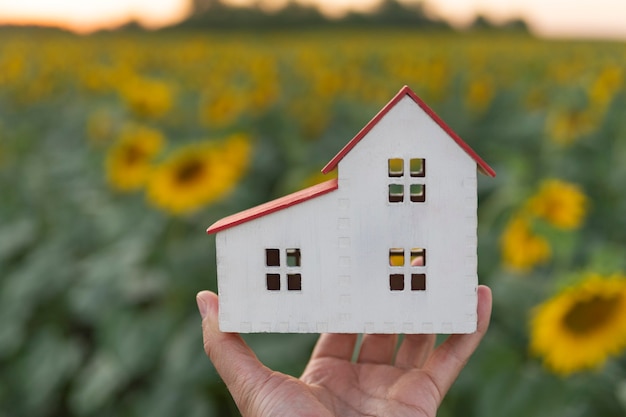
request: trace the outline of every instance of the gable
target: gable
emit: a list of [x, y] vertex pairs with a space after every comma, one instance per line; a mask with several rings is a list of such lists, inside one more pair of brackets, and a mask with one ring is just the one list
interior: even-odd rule
[[[484, 174], [492, 177], [496, 175], [494, 170], [479, 156], [414, 93], [408, 86], [404, 86], [384, 108], [351, 140], [331, 160], [321, 171], [325, 174], [335, 169], [343, 158], [366, 136], [399, 102], [408, 97], [423, 111], [426, 119], [430, 118], [442, 131], [442, 137], [448, 137], [466, 154], [475, 162], [478, 170]], [[209, 234], [221, 231], [286, 208], [338, 189], [339, 185], [337, 180], [333, 179], [260, 205], [224, 218], [216, 222], [206, 230]]]
[[339, 163], [378, 123], [400, 100], [407, 96], [411, 98], [436, 124], [440, 126], [451, 139], [476, 162], [478, 170], [484, 174], [494, 178], [496, 174], [495, 171], [477, 154], [446, 124], [437, 116], [435, 112], [422, 101], [408, 86], [404, 86], [388, 104], [347, 144], [339, 152], [321, 171], [326, 174], [336, 168]]

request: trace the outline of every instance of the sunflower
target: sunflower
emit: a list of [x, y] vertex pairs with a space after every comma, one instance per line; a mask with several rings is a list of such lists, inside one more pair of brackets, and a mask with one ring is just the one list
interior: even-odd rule
[[557, 108], [549, 113], [546, 119], [546, 125], [545, 129], [550, 139], [557, 144], [564, 146], [570, 145], [578, 139], [592, 132], [597, 124], [597, 117], [588, 109], [578, 110], [580, 109], [559, 109]]
[[607, 277], [603, 277], [596, 274], [589, 274], [578, 284], [563, 291], [534, 309], [530, 324], [531, 328], [531, 336], [530, 348], [532, 353], [543, 358], [544, 365], [556, 374], [567, 375], [577, 371], [596, 368], [602, 366], [608, 357], [619, 355], [626, 347], [626, 276], [617, 274]]
[[542, 183], [537, 194], [530, 199], [527, 204], [529, 210], [532, 214], [545, 220], [557, 228], [570, 230], [578, 228], [582, 223], [587, 211], [587, 197], [577, 185], [556, 179], [548, 179]]
[[249, 138], [245, 135], [237, 134], [231, 136], [223, 143], [205, 142], [188, 145], [180, 149], [166, 160], [156, 169], [149, 182], [147, 192], [147, 198], [152, 204], [173, 214], [183, 214], [191, 212], [205, 205], [222, 198], [232, 190], [248, 167], [251, 147]]
[[471, 81], [468, 86], [465, 100], [467, 106], [470, 110], [481, 111], [485, 110], [489, 105], [491, 103], [494, 96], [494, 89], [492, 81], [488, 78], [484, 77], [482, 78], [478, 78]]
[[143, 186], [148, 178], [152, 167], [152, 161], [163, 147], [164, 139], [160, 131], [147, 127], [135, 125], [126, 126], [117, 141], [109, 150], [105, 161], [108, 182], [114, 188], [121, 191], [133, 191]]
[[216, 127], [223, 127], [233, 124], [242, 115], [246, 112], [248, 104], [247, 98], [234, 91], [226, 91], [219, 94], [213, 94], [205, 98], [202, 102], [200, 109], [200, 119], [208, 125]]
[[505, 229], [500, 242], [501, 246], [503, 261], [505, 265], [512, 269], [520, 271], [526, 271], [533, 268], [535, 265], [543, 263], [550, 259], [551, 253], [551, 249], [547, 240], [541, 236], [533, 233], [530, 222], [527, 218], [521, 215], [517, 215], [511, 219]]
[[149, 118], [157, 118], [166, 114], [173, 106], [175, 99], [175, 90], [173, 86], [162, 80], [135, 77], [123, 83], [120, 89], [120, 94], [127, 105], [137, 116]]

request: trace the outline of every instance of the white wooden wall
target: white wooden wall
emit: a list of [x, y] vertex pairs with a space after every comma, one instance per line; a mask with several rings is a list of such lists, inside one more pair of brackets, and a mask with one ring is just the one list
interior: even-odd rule
[[[220, 299], [220, 326], [223, 331], [255, 332], [469, 333], [476, 329], [477, 248], [476, 231], [477, 226], [476, 163], [408, 96], [397, 103], [339, 163], [339, 190], [217, 233], [218, 274]], [[302, 291], [267, 291], [265, 277], [265, 248], [280, 248], [283, 256], [286, 248], [300, 248], [302, 256]], [[408, 259], [410, 248], [426, 248], [426, 264], [423, 268], [389, 267], [389, 248], [404, 248]], [[410, 178], [408, 170], [409, 158], [425, 158], [427, 175], [423, 178]], [[388, 177], [388, 158], [402, 158], [405, 162], [405, 176], [399, 179]], [[405, 184], [405, 202], [388, 203], [388, 186], [390, 182]], [[426, 183], [426, 202], [409, 202], [409, 184]], [[389, 274], [402, 272], [407, 274], [404, 291], [389, 291]], [[410, 272], [426, 273], [426, 291], [410, 291]]]

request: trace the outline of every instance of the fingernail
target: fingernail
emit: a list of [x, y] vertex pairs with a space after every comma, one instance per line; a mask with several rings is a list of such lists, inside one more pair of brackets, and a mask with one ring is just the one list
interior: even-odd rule
[[208, 307], [206, 303], [199, 293], [196, 297], [197, 304], [199, 312], [203, 320], [207, 316]]

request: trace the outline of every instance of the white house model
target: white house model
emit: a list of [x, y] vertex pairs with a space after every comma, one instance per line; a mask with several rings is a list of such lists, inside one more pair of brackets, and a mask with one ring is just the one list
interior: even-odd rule
[[338, 169], [336, 178], [225, 218], [213, 224], [206, 232], [216, 234], [220, 330], [230, 332], [373, 333], [471, 333], [477, 329], [477, 170], [494, 177], [496, 173], [406, 85], [321, 171], [325, 173]]

